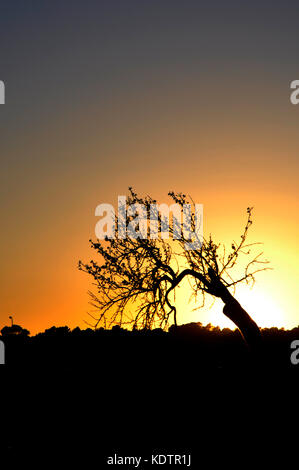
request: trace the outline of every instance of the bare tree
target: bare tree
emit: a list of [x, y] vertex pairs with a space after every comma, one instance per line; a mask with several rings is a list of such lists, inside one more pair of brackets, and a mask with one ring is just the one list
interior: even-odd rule
[[[251, 250], [258, 243], [247, 244], [246, 240], [252, 221], [252, 208], [247, 208], [247, 220], [239, 242], [232, 242], [229, 250], [221, 243], [215, 244], [211, 236], [207, 239], [203, 238], [197, 248], [190, 250], [186, 249], [186, 243], [190, 242], [190, 232], [186, 234], [181, 221], [180, 238], [175, 238], [175, 223], [169, 224], [169, 233], [172, 239], [150, 238], [149, 225], [147, 227], [147, 237], [125, 238], [118, 237], [119, 231], [123, 229], [117, 215], [115, 222], [115, 238], [95, 241], [90, 240], [92, 248], [100, 255], [101, 262], [92, 260], [88, 263], [79, 262], [79, 269], [92, 275], [98, 292], [90, 294], [92, 299], [91, 303], [99, 314], [95, 316], [90, 314], [94, 320], [94, 327], [101, 325], [108, 327], [114, 324], [129, 325], [134, 328], [152, 328], [156, 326], [167, 328], [172, 315], [175, 326], [177, 322], [177, 311], [173, 292], [184, 278], [188, 277], [191, 289], [189, 294], [196, 298], [201, 297], [200, 307], [204, 306], [206, 294], [221, 298], [224, 303], [223, 313], [234, 322], [249, 345], [256, 346], [260, 339], [260, 330], [256, 324], [233, 296], [236, 284], [254, 282], [256, 273], [268, 268], [263, 265], [268, 262], [261, 259], [262, 253], [253, 256]], [[145, 207], [149, 221], [151, 209], [157, 202], [149, 196], [141, 198], [130, 188], [126, 206], [141, 204]], [[186, 203], [195, 208], [192, 199], [181, 193], [168, 192], [171, 199], [183, 209]], [[194, 209], [190, 214], [189, 224], [193, 234], [196, 233], [196, 218]], [[126, 230], [134, 218], [132, 215], [125, 220]], [[237, 265], [242, 274], [234, 278], [234, 269]], [[164, 223], [159, 213], [158, 218], [159, 228]]]

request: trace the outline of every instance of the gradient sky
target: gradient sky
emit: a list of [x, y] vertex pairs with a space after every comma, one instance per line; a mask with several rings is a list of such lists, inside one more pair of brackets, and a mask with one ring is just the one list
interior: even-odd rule
[[[283, 325], [288, 328], [298, 325], [298, 195], [299, 107], [290, 103], [290, 82], [299, 78], [299, 3], [295, 1], [234, 1], [118, 0], [27, 1], [2, 0], [0, 4], [0, 78], [6, 84], [6, 105], [0, 106], [1, 220], [0, 327], [8, 323], [8, 316], [13, 315], [15, 321], [35, 333], [53, 325], [86, 326], [91, 278], [76, 270], [78, 259], [88, 260], [95, 257], [87, 241], [94, 236], [95, 207], [102, 202], [116, 203], [117, 195], [125, 194], [128, 186], [166, 202], [169, 189], [190, 193], [195, 201], [204, 204], [205, 235], [212, 231], [216, 240], [230, 241], [240, 235], [245, 221], [247, 205], [255, 207], [251, 239], [263, 242], [265, 254], [274, 269], [259, 276], [254, 291], [240, 290], [238, 298], [260, 325]], [[179, 321], [198, 321], [225, 324], [219, 303], [213, 310], [179, 313]]]

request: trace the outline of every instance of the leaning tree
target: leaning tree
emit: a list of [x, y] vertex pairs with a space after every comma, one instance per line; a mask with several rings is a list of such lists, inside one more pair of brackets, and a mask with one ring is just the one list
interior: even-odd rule
[[[254, 321], [233, 296], [237, 284], [244, 282], [254, 282], [256, 273], [265, 269], [265, 260], [261, 259], [262, 253], [252, 255], [252, 246], [257, 243], [248, 244], [246, 240], [252, 221], [252, 208], [247, 208], [247, 220], [239, 242], [232, 241], [228, 250], [223, 243], [216, 244], [211, 237], [198, 240], [190, 239], [198, 237], [196, 229], [198, 223], [195, 210], [190, 210], [187, 215], [189, 231], [183, 227], [184, 219], [179, 222], [173, 218], [168, 228], [169, 238], [161, 236], [153, 238], [150, 232], [150, 218], [153, 214], [153, 207], [156, 211], [156, 221], [161, 235], [165, 221], [157, 208], [157, 201], [149, 196], [140, 197], [130, 188], [126, 202], [127, 218], [120, 220], [119, 214], [115, 216], [115, 223], [113, 227], [113, 237], [106, 236], [104, 240], [90, 241], [92, 247], [100, 256], [98, 261], [92, 260], [88, 263], [79, 262], [79, 269], [93, 276], [96, 292], [90, 292], [92, 305], [99, 314], [90, 314], [94, 321], [95, 328], [101, 325], [108, 327], [117, 324], [121, 326], [128, 325], [134, 328], [145, 328], [150, 329], [157, 326], [166, 329], [172, 317], [175, 326], [177, 322], [177, 310], [173, 293], [184, 278], [188, 277], [191, 289], [189, 294], [196, 298], [201, 297], [197, 307], [204, 306], [206, 294], [222, 299], [224, 303], [223, 312], [239, 329], [249, 346], [256, 347], [260, 341], [260, 330]], [[169, 192], [172, 203], [180, 207], [183, 214], [186, 207], [196, 208], [193, 200], [182, 193]], [[129, 236], [131, 224], [135, 225], [135, 237]], [[137, 210], [143, 208], [144, 225]], [[192, 249], [185, 249], [191, 241], [195, 242]], [[237, 266], [239, 275], [235, 275]]]

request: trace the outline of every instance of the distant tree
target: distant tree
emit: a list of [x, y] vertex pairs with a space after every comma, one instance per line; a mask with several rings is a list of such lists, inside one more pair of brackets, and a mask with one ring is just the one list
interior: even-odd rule
[[[177, 322], [177, 309], [175, 305], [175, 297], [171, 294], [184, 278], [188, 277], [190, 281], [191, 295], [195, 297], [202, 296], [198, 307], [204, 306], [206, 294], [221, 298], [224, 304], [223, 313], [233, 321], [240, 330], [248, 344], [256, 345], [260, 338], [260, 330], [256, 324], [233, 296], [235, 286], [242, 282], [254, 282], [256, 273], [267, 268], [262, 265], [268, 261], [263, 261], [259, 252], [255, 257], [251, 253], [251, 247], [257, 243], [247, 244], [246, 240], [252, 221], [252, 207], [247, 209], [247, 220], [239, 242], [232, 241], [229, 251], [222, 243], [216, 244], [211, 237], [202, 240], [197, 249], [190, 250], [186, 249], [186, 243], [190, 242], [190, 237], [184, 233], [182, 222], [180, 227], [181, 239], [173, 239], [178, 227], [170, 223], [169, 233], [173, 238], [169, 239], [157, 238], [118, 238], [119, 230], [124, 230], [119, 223], [119, 215], [115, 219], [115, 238], [95, 241], [90, 240], [92, 248], [100, 255], [100, 261], [92, 260], [88, 263], [79, 262], [79, 269], [91, 275], [97, 288], [97, 294], [90, 292], [92, 299], [91, 303], [100, 313], [96, 316], [90, 314], [94, 320], [94, 326], [102, 325], [109, 328], [112, 324], [129, 325], [134, 328], [167, 328], [172, 315], [175, 326]], [[141, 198], [130, 188], [126, 206], [142, 204], [146, 207], [146, 213], [148, 220], [151, 213], [151, 206], [158, 202], [149, 196]], [[192, 199], [181, 193], [168, 192], [171, 199], [183, 209], [185, 204], [190, 204], [194, 208]], [[196, 233], [196, 220], [194, 211], [191, 211], [189, 223], [192, 232]], [[133, 214], [125, 220], [126, 227], [135, 219]], [[233, 275], [235, 266], [238, 265], [238, 276]], [[159, 215], [158, 221], [160, 229], [163, 221]], [[244, 261], [240, 262], [241, 256]]]
[[11, 326], [6, 326], [1, 329], [1, 333], [3, 337], [11, 336], [28, 337], [30, 334], [30, 332], [26, 329], [20, 326], [21, 325], [14, 324], [12, 315], [11, 317], [10, 315], [9, 318], [11, 321]]

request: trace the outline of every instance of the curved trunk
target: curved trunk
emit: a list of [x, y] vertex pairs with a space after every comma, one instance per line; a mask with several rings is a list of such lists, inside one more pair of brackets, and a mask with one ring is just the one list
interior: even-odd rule
[[249, 315], [241, 306], [238, 301], [234, 299], [226, 303], [223, 309], [223, 313], [238, 327], [242, 334], [245, 340], [250, 347], [255, 350], [259, 349], [261, 342], [261, 333], [259, 328], [252, 318]]
[[259, 349], [261, 344], [261, 334], [260, 330], [258, 326], [255, 322], [249, 315], [241, 306], [237, 300], [233, 297], [225, 286], [223, 286], [221, 294], [221, 298], [225, 304], [223, 309], [223, 313], [237, 326], [245, 340], [251, 349], [255, 350], [255, 351]]
[[[166, 298], [171, 290], [176, 287], [183, 278], [188, 275], [191, 275], [200, 280], [205, 286], [205, 291], [217, 297], [221, 298], [225, 305], [223, 309], [223, 313], [237, 326], [249, 347], [253, 350], [260, 353], [261, 349], [261, 333], [259, 327], [249, 315], [241, 306], [239, 303], [232, 295], [212, 268], [209, 268], [208, 273], [210, 279], [209, 280], [201, 274], [192, 269], [186, 269], [172, 282], [172, 286], [167, 292]], [[175, 318], [175, 325], [176, 323], [176, 316]]]

